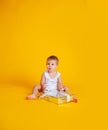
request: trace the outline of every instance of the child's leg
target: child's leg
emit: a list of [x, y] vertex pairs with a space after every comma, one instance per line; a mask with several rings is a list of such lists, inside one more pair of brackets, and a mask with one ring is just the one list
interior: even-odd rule
[[41, 87], [42, 86], [38, 86], [36, 85], [33, 90], [32, 93], [33, 94], [28, 95], [26, 99], [36, 99], [36, 97], [38, 93], [39, 91], [40, 93]]

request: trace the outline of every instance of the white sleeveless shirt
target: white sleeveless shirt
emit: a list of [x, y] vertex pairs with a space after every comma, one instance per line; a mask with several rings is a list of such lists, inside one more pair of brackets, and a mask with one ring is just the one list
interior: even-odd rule
[[46, 90], [50, 91], [48, 90], [57, 90], [57, 84], [58, 78], [60, 75], [59, 71], [58, 73], [57, 71], [56, 74], [54, 78], [51, 78], [47, 70], [46, 72], [45, 70], [44, 75], [46, 80], [45, 84], [46, 88]]

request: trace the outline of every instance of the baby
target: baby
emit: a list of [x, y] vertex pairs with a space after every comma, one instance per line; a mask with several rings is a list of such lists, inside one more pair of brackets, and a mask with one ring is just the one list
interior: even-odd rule
[[[47, 59], [46, 64], [47, 70], [45, 71], [44, 72], [41, 77], [40, 85], [37, 85], [35, 86], [31, 95], [27, 96], [27, 99], [36, 99], [37, 94], [40, 93], [41, 93], [41, 96], [39, 97], [43, 97], [47, 95], [50, 96], [58, 97], [57, 96], [61, 91], [61, 94], [65, 96], [68, 95], [69, 95], [70, 91], [68, 88], [68, 87], [63, 86], [61, 77], [60, 73], [56, 71], [57, 65], [58, 67], [59, 59], [55, 56], [49, 56]], [[73, 98], [73, 102], [77, 102], [77, 99], [75, 98]]]

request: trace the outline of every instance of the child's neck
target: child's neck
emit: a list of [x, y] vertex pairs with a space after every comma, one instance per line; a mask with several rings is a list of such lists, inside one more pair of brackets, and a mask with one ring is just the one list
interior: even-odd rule
[[51, 79], [55, 78], [57, 72], [55, 70], [53, 71], [50, 72], [50, 70], [48, 73]]

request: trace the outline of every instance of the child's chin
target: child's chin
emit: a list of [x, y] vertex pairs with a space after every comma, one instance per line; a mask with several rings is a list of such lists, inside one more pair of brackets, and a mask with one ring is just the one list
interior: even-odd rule
[[50, 69], [47, 71], [52, 72], [52, 70]]

